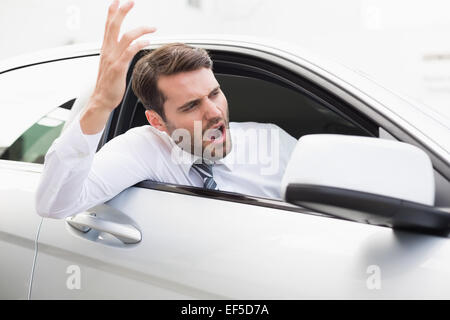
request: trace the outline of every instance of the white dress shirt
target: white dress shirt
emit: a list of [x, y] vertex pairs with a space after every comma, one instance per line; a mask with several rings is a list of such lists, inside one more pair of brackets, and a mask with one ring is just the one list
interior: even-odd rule
[[[102, 132], [92, 135], [82, 134], [78, 116], [52, 145], [46, 154], [44, 168], [36, 196], [36, 208], [39, 215], [54, 218], [62, 218], [76, 214], [107, 201], [125, 189], [144, 180], [150, 180], [175, 184], [203, 187], [201, 177], [190, 167], [199, 158], [181, 149], [170, 136], [149, 125], [133, 128], [109, 141], [96, 153], [97, 148]], [[280, 189], [282, 177], [297, 140], [276, 125], [251, 122], [240, 123], [230, 122], [230, 131], [232, 147], [227, 156], [215, 162], [213, 169], [213, 177], [217, 184], [219, 190], [235, 192], [255, 196], [280, 199]]]

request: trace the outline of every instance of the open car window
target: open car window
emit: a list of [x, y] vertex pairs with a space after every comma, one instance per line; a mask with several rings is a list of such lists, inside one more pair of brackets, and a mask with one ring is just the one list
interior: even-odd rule
[[251, 121], [256, 122], [277, 124], [281, 128], [297, 139], [306, 134], [325, 133], [333, 133], [359, 135], [368, 135], [366, 131], [358, 127], [352, 122], [303, 93], [271, 81], [253, 77], [229, 74], [215, 74], [228, 100], [230, 111], [230, 121], [241, 122]]
[[[335, 133], [378, 137], [378, 126], [345, 103], [336, 97], [295, 74], [272, 63], [245, 55], [211, 50], [210, 54], [214, 63], [213, 71], [223, 90], [228, 100], [230, 116], [230, 122], [247, 122], [272, 123], [279, 126], [292, 136], [297, 139], [306, 134], [315, 133]], [[99, 148], [105, 143], [116, 136], [124, 133], [131, 128], [148, 124], [144, 113], [145, 109], [134, 94], [130, 86], [132, 69], [139, 58], [148, 51], [143, 49], [131, 63], [127, 78], [127, 89], [120, 108], [116, 108], [109, 120], [104, 134], [101, 140]], [[201, 188], [174, 185], [151, 181], [146, 181], [136, 185], [140, 187], [217, 198], [238, 202], [245, 202], [273, 206], [273, 199], [258, 199], [242, 194], [233, 194], [229, 192], [205, 190]], [[275, 199], [289, 210], [299, 210], [281, 201]]]
[[[214, 64], [213, 71], [228, 100], [229, 109], [231, 122], [239, 122], [250, 121], [276, 124], [297, 139], [304, 134], [319, 133], [336, 133], [379, 137], [378, 127], [375, 123], [335, 96], [298, 75], [270, 62], [245, 55], [220, 51], [209, 51]], [[130, 85], [132, 70], [135, 64], [148, 50], [143, 50], [135, 57], [130, 66], [127, 78], [128, 87], [120, 107], [114, 111], [107, 126], [108, 131], [102, 139], [100, 147], [112, 138], [125, 132], [131, 128], [148, 124], [144, 113], [145, 109], [134, 94]]]

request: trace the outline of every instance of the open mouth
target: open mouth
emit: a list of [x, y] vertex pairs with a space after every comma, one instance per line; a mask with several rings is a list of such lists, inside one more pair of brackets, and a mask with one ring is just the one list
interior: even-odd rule
[[220, 123], [220, 124], [214, 127], [210, 128], [208, 134], [209, 132], [209, 141], [216, 143], [221, 142], [223, 142], [225, 138], [225, 132], [226, 128], [224, 123]]

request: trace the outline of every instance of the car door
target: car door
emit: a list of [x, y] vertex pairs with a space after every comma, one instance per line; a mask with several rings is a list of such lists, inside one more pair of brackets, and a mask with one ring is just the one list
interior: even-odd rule
[[45, 219], [41, 231], [32, 297], [42, 299], [93, 299], [143, 299], [220, 299], [224, 298], [251, 299], [348, 298], [392, 298], [449, 297], [449, 241], [445, 238], [397, 231], [387, 228], [346, 221], [299, 210], [280, 202], [213, 193], [208, 195], [192, 188], [144, 185], [123, 192], [105, 205], [93, 209], [97, 218], [134, 226], [141, 234], [142, 240], [136, 244], [125, 244], [111, 236], [114, 228], [105, 227], [103, 232], [92, 229], [85, 233], [69, 226], [67, 221]]
[[53, 141], [60, 133], [75, 98], [86, 81], [95, 76], [95, 69], [98, 62], [98, 56], [87, 57], [29, 64], [25, 62], [10, 69], [1, 72], [0, 77], [0, 129], [0, 234], [0, 299], [27, 299], [31, 282], [31, 274], [35, 252], [35, 241], [41, 221], [34, 208], [34, 192], [38, 184], [45, 153]]
[[[278, 200], [260, 198], [239, 194], [145, 181], [124, 191], [106, 203], [66, 220], [44, 219], [39, 236], [39, 246], [34, 275], [32, 298], [39, 299], [115, 298], [178, 299], [194, 298], [207, 299], [226, 298], [249, 299], [350, 298], [392, 298], [449, 297], [450, 242], [448, 238], [392, 230], [388, 228], [353, 222], [309, 211]], [[267, 67], [255, 58], [256, 68], [252, 68], [252, 58], [246, 55], [246, 63], [237, 62], [236, 53], [228, 54], [222, 50], [213, 53], [216, 75], [230, 101], [230, 116], [232, 121], [264, 121], [276, 123], [297, 138], [303, 134], [326, 132], [378, 136], [378, 127], [350, 106], [336, 100], [320, 97], [315, 88], [304, 81], [301, 87], [287, 85], [279, 79], [293, 75], [277, 71], [275, 63]], [[126, 95], [120, 111], [114, 112], [104, 135], [106, 140], [134, 126], [146, 123], [136, 98]], [[271, 94], [254, 102], [264, 111], [257, 114], [250, 112], [254, 107], [243, 92], [249, 95], [267, 92]], [[288, 101], [283, 105], [272, 106], [278, 101]]]

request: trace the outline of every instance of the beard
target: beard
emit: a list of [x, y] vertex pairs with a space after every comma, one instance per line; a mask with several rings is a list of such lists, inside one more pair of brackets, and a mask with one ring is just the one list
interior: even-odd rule
[[166, 126], [174, 142], [183, 150], [199, 157], [203, 159], [216, 160], [223, 158], [230, 152], [232, 143], [229, 127], [228, 113], [226, 118], [215, 118], [209, 121], [203, 129], [201, 121], [194, 121], [194, 131], [192, 132], [184, 128], [175, 128], [170, 122], [166, 121]]

